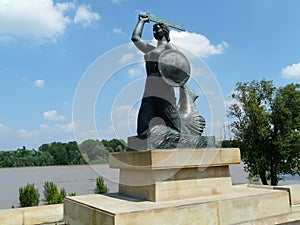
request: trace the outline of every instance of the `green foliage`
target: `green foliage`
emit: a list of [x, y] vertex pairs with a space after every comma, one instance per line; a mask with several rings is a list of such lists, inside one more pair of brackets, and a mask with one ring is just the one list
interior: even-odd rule
[[56, 204], [63, 203], [64, 199], [66, 196], [66, 192], [64, 188], [60, 189], [60, 193], [58, 190], [58, 189], [57, 185], [52, 182], [45, 182], [43, 186], [44, 188], [44, 195], [45, 199], [48, 203], [49, 204]]
[[115, 139], [109, 141], [105, 140], [100, 141], [98, 140], [92, 140], [90, 139], [83, 142], [79, 145], [80, 152], [82, 153], [84, 158], [88, 163], [93, 164], [97, 164], [108, 163], [108, 159], [110, 151], [111, 152], [115, 152], [126, 151], [127, 147], [125, 142], [121, 140]]
[[221, 144], [221, 147], [224, 148], [238, 148], [240, 146], [240, 142], [236, 140], [223, 140]]
[[127, 146], [125, 142], [124, 141], [124, 140], [117, 139], [113, 139], [108, 141], [106, 140], [102, 140], [102, 144], [110, 151], [108, 152], [125, 152], [127, 150]]
[[39, 200], [40, 196], [38, 189], [35, 189], [34, 184], [29, 184], [29, 183], [24, 187], [20, 187], [19, 190], [19, 197], [20, 205], [23, 207], [27, 207], [36, 206], [39, 204]]
[[80, 164], [84, 164], [86, 163], [78, 148], [77, 142], [62, 143], [60, 142], [53, 142], [50, 144], [43, 144], [43, 145], [39, 147], [39, 151], [49, 153], [53, 158], [55, 166], [56, 165], [69, 165]]
[[18, 149], [14, 151], [0, 151], [0, 167], [21, 167], [38, 166], [61, 165], [67, 165], [86, 164], [86, 163], [78, 148], [77, 142], [62, 143], [58, 142], [54, 142], [50, 144], [44, 144], [40, 146], [38, 151], [34, 150], [27, 150], [24, 146], [22, 149]]
[[246, 170], [254, 176], [259, 176], [263, 184], [268, 184], [267, 180], [271, 179], [271, 185], [277, 185], [280, 178], [280, 174], [284, 173], [299, 174], [300, 142], [300, 94], [299, 85], [291, 84], [279, 89], [275, 88], [272, 82], [264, 79], [260, 81], [242, 82], [237, 83], [236, 88], [231, 97], [236, 100], [236, 103], [231, 105], [229, 115], [236, 120], [232, 123], [234, 135], [240, 143], [240, 147]]
[[107, 186], [105, 185], [103, 177], [99, 176], [96, 180], [96, 188], [94, 189], [94, 193], [97, 194], [103, 194], [109, 192], [109, 190]]
[[86, 154], [87, 156], [88, 162], [90, 163], [97, 160], [101, 160], [101, 159], [105, 162], [107, 162], [108, 156], [108, 152], [107, 152], [105, 147], [100, 140], [92, 140], [90, 139], [83, 142], [79, 145], [79, 148], [81, 152]]
[[127, 151], [126, 143], [122, 140], [113, 139], [109, 141], [105, 140], [101, 141], [97, 140], [85, 140], [82, 144], [78, 145], [76, 141], [65, 143], [57, 142], [53, 142], [50, 144], [43, 144], [40, 146], [38, 151], [34, 150], [29, 150], [24, 147], [22, 149], [18, 149], [14, 151], [0, 151], [0, 167], [19, 167], [38, 166], [61, 165], [72, 165], [85, 164], [88, 162], [93, 164], [97, 164], [108, 163], [108, 157], [110, 152]]
[[24, 146], [22, 149], [18, 149], [15, 151], [0, 151], [0, 167], [18, 167], [39, 166], [44, 166], [53, 165], [54, 162], [52, 156], [48, 153], [44, 153], [39, 151], [33, 150], [27, 150]]

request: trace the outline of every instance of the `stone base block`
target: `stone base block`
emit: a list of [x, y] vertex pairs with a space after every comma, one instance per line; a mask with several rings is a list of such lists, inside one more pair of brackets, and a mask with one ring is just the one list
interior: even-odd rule
[[154, 184], [145, 186], [138, 186], [134, 187], [127, 185], [119, 184], [119, 194], [125, 195], [156, 202], [192, 198], [196, 197], [227, 193], [232, 192], [232, 186], [230, 177], [224, 177], [226, 178], [204, 179], [184, 180], [161, 182], [155, 182]]
[[232, 192], [232, 183], [229, 170], [229, 164], [240, 163], [240, 158], [239, 149], [174, 149], [172, 150], [155, 150], [143, 152], [126, 152], [110, 154], [110, 167], [120, 169], [119, 182], [119, 193], [125, 195], [137, 198], [153, 201], [162, 201], [175, 200], [187, 198], [191, 198], [208, 195], [221, 194]]
[[59, 224], [63, 219], [63, 204], [57, 204], [53, 205], [49, 205], [29, 207], [9, 209], [6, 209], [0, 210], [0, 224], [3, 225], [22, 225], [24, 224], [29, 225], [44, 224], [48, 224], [52, 223], [55, 224]]
[[129, 152], [125, 152], [111, 153], [109, 156], [109, 164], [111, 168], [126, 169], [158, 169], [173, 168], [204, 167], [225, 165], [234, 164], [240, 164], [240, 150], [237, 148], [201, 148], [199, 149], [177, 149], [155, 150], [147, 151]]
[[103, 225], [151, 225], [155, 224], [178, 225], [207, 225], [252, 224], [256, 224], [250, 221], [260, 221], [257, 224], [265, 224], [263, 220], [267, 221], [271, 218], [281, 218], [281, 222], [292, 222], [282, 219], [287, 217], [290, 213], [289, 195], [287, 191], [259, 188], [252, 188], [245, 185], [233, 186], [233, 192], [225, 194], [200, 197], [196, 198], [162, 202], [151, 202], [112, 194], [107, 196], [103, 195], [93, 195], [66, 197], [64, 205], [64, 221], [69, 224], [76, 225], [90, 225], [94, 224]]
[[290, 197], [291, 205], [299, 205], [300, 203], [300, 185], [288, 185], [284, 186], [278, 186], [274, 187], [274, 189], [283, 190], [287, 190], [289, 193]]
[[164, 201], [198, 197], [201, 196], [216, 194], [222, 194], [232, 192], [232, 183], [229, 170], [229, 166], [216, 166], [214, 167], [209, 167], [204, 169], [198, 168], [169, 169], [159, 170], [144, 170], [122, 169], [120, 170], [119, 193], [133, 197], [153, 201]]

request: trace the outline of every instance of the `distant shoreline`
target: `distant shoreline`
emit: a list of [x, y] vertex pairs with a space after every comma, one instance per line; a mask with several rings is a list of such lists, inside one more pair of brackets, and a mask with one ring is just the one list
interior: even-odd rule
[[[65, 165], [51, 166], [29, 167], [18, 167], [0, 168], [0, 179], [5, 182], [1, 182], [0, 197], [0, 209], [7, 209], [12, 207], [10, 206], [19, 207], [18, 192], [19, 187], [23, 187], [28, 183], [34, 183], [35, 187], [39, 189], [41, 202], [40, 203], [42, 206], [44, 197], [43, 194], [43, 185], [45, 181], [54, 182], [60, 188], [65, 188], [67, 193], [76, 192], [76, 195], [92, 194], [95, 187], [95, 181], [98, 176], [102, 176], [106, 184], [110, 190], [110, 192], [118, 192], [119, 173], [119, 169], [111, 169], [108, 164], [90, 164], [86, 165]], [[237, 164], [233, 165], [230, 165], [230, 172], [233, 185], [242, 184], [248, 184], [247, 174], [243, 168], [243, 164]], [[300, 180], [299, 176], [286, 175], [279, 183], [279, 185], [293, 184], [300, 183]]]

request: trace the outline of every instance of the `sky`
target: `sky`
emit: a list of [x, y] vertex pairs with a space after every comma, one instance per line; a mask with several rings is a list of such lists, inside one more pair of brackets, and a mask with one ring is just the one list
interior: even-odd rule
[[[42, 144], [57, 141], [66, 142], [74, 140], [80, 142], [89, 138], [100, 139], [125, 138], [136, 134], [136, 119], [146, 77], [142, 55], [132, 44], [130, 40], [132, 32], [137, 22], [139, 13], [147, 12], [159, 18], [184, 26], [188, 31], [184, 32], [174, 29], [170, 33], [171, 43], [177, 45], [188, 57], [192, 66], [191, 78], [188, 83], [199, 95], [197, 106], [200, 113], [205, 117], [207, 125], [204, 135], [214, 135], [220, 139], [229, 135], [224, 128], [226, 121], [226, 111], [232, 101], [229, 97], [237, 82], [266, 79], [272, 80], [277, 87], [300, 82], [300, 0], [188, 0], [184, 1], [122, 0], [0, 0], [0, 88], [1, 92], [0, 99], [1, 108], [0, 115], [0, 150], [14, 150], [18, 148], [37, 149]], [[153, 22], [144, 26], [143, 39], [153, 43], [152, 28]]]

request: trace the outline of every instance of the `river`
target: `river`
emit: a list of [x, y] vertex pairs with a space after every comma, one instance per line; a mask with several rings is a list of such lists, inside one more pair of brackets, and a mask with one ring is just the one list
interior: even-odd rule
[[[108, 165], [104, 165], [94, 165], [72, 166], [59, 166], [37, 167], [13, 168], [4, 168], [0, 169], [0, 209], [4, 209], [19, 206], [19, 202], [18, 198], [19, 192], [19, 187], [26, 186], [27, 183], [34, 183], [36, 188], [39, 188], [41, 204], [45, 204], [43, 193], [43, 185], [46, 181], [53, 182], [58, 185], [58, 188], [65, 188], [67, 193], [75, 192], [78, 195], [91, 194], [96, 185], [96, 178], [103, 175], [105, 183], [109, 188], [111, 192], [118, 192], [118, 179], [119, 169], [110, 169]], [[243, 170], [242, 165], [230, 165], [230, 171], [233, 184], [239, 184], [248, 183], [247, 175]], [[278, 184], [282, 185], [285, 184], [300, 183], [300, 180], [298, 176], [287, 176]]]
[[35, 187], [39, 189], [41, 204], [44, 204], [43, 185], [46, 181], [53, 182], [60, 188], [65, 188], [67, 194], [73, 192], [77, 195], [87, 194], [91, 194], [96, 186], [96, 178], [100, 175], [104, 177], [105, 184], [109, 187], [111, 192], [116, 192], [118, 189], [118, 169], [109, 169], [108, 165], [84, 165], [82, 166], [59, 166], [37, 167], [13, 168], [4, 168], [0, 169], [0, 209], [9, 208], [13, 206], [18, 207], [19, 203], [18, 197], [19, 195], [19, 187], [26, 186], [27, 183], [34, 183]]

